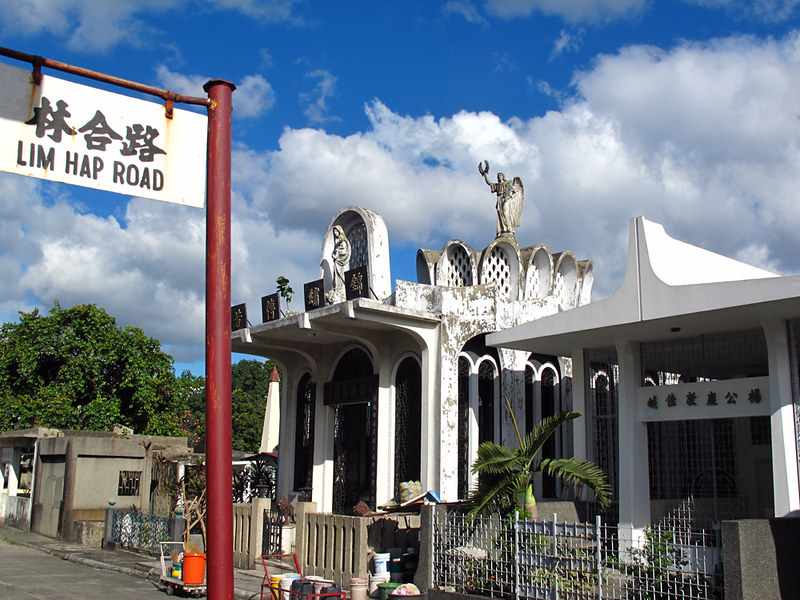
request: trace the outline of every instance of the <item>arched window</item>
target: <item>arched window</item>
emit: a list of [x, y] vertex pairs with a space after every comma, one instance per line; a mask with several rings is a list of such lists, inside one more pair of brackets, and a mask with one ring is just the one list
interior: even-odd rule
[[[553, 370], [549, 368], [545, 368], [542, 372], [541, 377], [541, 413], [542, 419], [555, 416], [556, 412], [555, 383], [555, 378]], [[542, 495], [546, 498], [552, 498], [556, 497], [556, 483], [554, 477], [543, 474], [542, 479]], [[560, 434], [557, 432], [545, 442], [542, 448], [542, 458], [556, 458], [556, 436]]]
[[334, 411], [334, 459], [333, 512], [339, 514], [353, 514], [353, 507], [361, 500], [374, 509], [375, 505], [377, 445], [377, 383], [369, 380], [373, 377], [373, 368], [371, 359], [367, 353], [360, 349], [353, 349], [346, 353], [338, 363], [331, 384], [326, 384], [326, 403], [330, 389], [331, 398], [335, 397]]
[[479, 444], [488, 441], [494, 441], [495, 414], [495, 386], [496, 370], [494, 365], [490, 360], [485, 360], [480, 364], [478, 376], [478, 412], [479, 434]]
[[314, 430], [315, 396], [315, 386], [309, 373], [302, 376], [298, 385], [296, 399], [295, 432], [295, 456], [293, 489], [297, 491], [304, 490], [310, 490], [312, 486]]
[[525, 407], [525, 435], [527, 435], [533, 428], [535, 424], [534, 422], [535, 408], [534, 404], [535, 392], [535, 374], [531, 365], [526, 365], [524, 377]]
[[420, 481], [421, 465], [421, 374], [419, 363], [413, 358], [409, 357], [403, 360], [398, 369], [395, 380], [395, 491], [399, 494], [399, 483], [407, 481]]

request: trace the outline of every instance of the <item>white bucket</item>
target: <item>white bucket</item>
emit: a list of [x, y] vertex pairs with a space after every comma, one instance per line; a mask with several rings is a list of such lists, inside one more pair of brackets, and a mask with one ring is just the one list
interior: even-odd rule
[[374, 564], [374, 574], [377, 575], [385, 574], [389, 572], [389, 564], [391, 557], [390, 553], [376, 553], [373, 558]]
[[293, 581], [300, 578], [300, 574], [296, 573], [287, 573], [281, 578], [279, 586], [281, 591], [281, 600], [294, 600], [291, 591], [291, 586]]
[[385, 583], [389, 582], [390, 576], [388, 572], [386, 573], [371, 575], [369, 578], [369, 586], [368, 590], [371, 597], [378, 591], [378, 584]]

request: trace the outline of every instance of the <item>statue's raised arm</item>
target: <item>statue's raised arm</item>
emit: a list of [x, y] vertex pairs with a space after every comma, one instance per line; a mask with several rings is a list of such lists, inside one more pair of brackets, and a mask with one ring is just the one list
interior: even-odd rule
[[488, 177], [489, 165], [488, 161], [484, 159], [483, 164], [479, 163], [478, 169], [493, 193], [497, 195], [496, 209], [497, 213], [497, 237], [504, 235], [515, 235], [515, 227], [520, 226], [524, 194], [524, 188], [520, 178], [516, 177], [510, 181], [506, 180], [503, 173], [499, 172], [497, 176], [497, 183], [492, 183]]

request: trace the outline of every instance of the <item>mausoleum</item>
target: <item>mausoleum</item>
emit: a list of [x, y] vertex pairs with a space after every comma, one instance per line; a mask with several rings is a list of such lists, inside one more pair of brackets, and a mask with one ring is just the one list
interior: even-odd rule
[[[497, 198], [497, 235], [481, 250], [455, 238], [439, 250], [419, 250], [417, 257], [417, 282], [391, 281], [388, 232], [381, 216], [363, 207], [347, 207], [335, 214], [322, 240], [319, 278], [303, 286], [304, 312], [281, 314], [278, 294], [262, 298], [262, 323], [251, 326], [236, 318], [231, 341], [235, 352], [266, 357], [278, 362], [282, 371], [278, 495], [303, 494], [316, 502], [321, 511], [349, 514], [360, 500], [374, 509], [397, 495], [401, 481], [420, 480], [423, 488], [436, 491], [444, 502], [464, 498], [474, 481], [470, 469], [479, 443], [485, 440], [512, 442], [516, 437], [506, 398], [522, 428], [528, 429], [541, 418], [571, 407], [571, 360], [556, 355], [487, 346], [486, 335], [580, 306], [590, 300], [593, 277], [592, 264], [566, 251], [552, 252], [543, 244], [521, 247], [516, 238], [523, 198], [522, 181], [498, 176], [496, 184], [489, 181], [487, 164], [479, 169]], [[544, 452], [550, 456], [572, 456], [571, 430], [567, 428]], [[537, 481], [540, 498], [563, 494], [555, 481]]]

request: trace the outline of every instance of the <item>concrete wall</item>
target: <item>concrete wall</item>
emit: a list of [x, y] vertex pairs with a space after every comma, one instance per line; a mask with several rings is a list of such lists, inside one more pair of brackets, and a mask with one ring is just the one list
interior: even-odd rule
[[800, 546], [797, 542], [800, 537], [800, 518], [785, 518], [781, 519], [725, 521], [722, 525], [725, 589], [725, 600], [762, 600], [768, 598], [796, 598], [800, 589]]
[[[114, 499], [118, 508], [138, 507], [145, 510], [149, 509], [151, 474], [154, 454], [158, 452], [167, 457], [188, 455], [186, 438], [133, 435], [122, 437], [112, 433], [100, 432], [64, 431], [63, 437], [40, 439], [38, 452], [31, 527], [33, 531], [52, 537], [61, 537], [70, 541], [76, 535], [75, 522], [103, 520], [110, 499]], [[139, 494], [135, 496], [119, 496], [118, 491], [120, 471], [141, 471]]]

